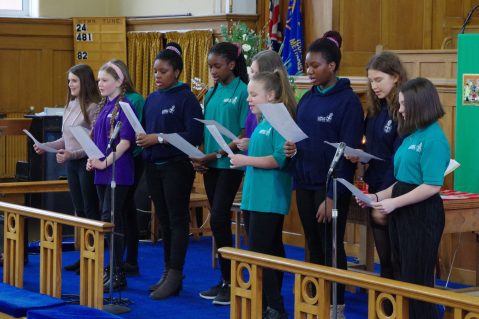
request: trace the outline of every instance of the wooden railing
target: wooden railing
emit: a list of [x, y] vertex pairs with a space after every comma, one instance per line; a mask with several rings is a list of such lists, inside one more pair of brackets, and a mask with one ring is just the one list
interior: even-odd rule
[[48, 211], [4, 202], [0, 202], [0, 209], [4, 214], [5, 219], [4, 232], [4, 259], [3, 282], [23, 289], [24, 257], [24, 219], [28, 217], [40, 220], [40, 293], [59, 298], [61, 294], [62, 279], [61, 275], [62, 265], [62, 224], [76, 227], [80, 233], [80, 304], [100, 309], [103, 307], [103, 278], [104, 256], [104, 234], [111, 232], [113, 228], [113, 224]]
[[[408, 309], [409, 300], [413, 299], [446, 306], [446, 317], [457, 319], [479, 319], [479, 298], [438, 289], [400, 282], [370, 275], [323, 266], [232, 248], [225, 248], [218, 249], [223, 258], [231, 259], [231, 313], [230, 318], [261, 318], [262, 312], [262, 276], [263, 268], [270, 268], [295, 274], [294, 291], [294, 318], [312, 318], [325, 319], [330, 317], [330, 297], [332, 282], [339, 283], [362, 288], [368, 290], [368, 319], [380, 318], [405, 319], [409, 318]], [[393, 306], [393, 313], [388, 318], [382, 309], [384, 300], [389, 300]], [[316, 293], [313, 297], [309, 289], [310, 285], [314, 285]]]

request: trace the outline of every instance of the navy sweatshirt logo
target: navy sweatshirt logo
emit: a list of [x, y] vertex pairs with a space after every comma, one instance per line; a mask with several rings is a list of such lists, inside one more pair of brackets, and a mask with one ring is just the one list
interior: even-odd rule
[[389, 134], [392, 130], [392, 120], [387, 120], [389, 121], [385, 124], [384, 129], [384, 133]]
[[175, 105], [173, 105], [170, 107], [162, 110], [162, 115], [169, 114], [173, 114], [175, 111]]
[[318, 116], [317, 119], [318, 122], [329, 123], [331, 123], [333, 119], [334, 114], [332, 112], [330, 113], [326, 116]]

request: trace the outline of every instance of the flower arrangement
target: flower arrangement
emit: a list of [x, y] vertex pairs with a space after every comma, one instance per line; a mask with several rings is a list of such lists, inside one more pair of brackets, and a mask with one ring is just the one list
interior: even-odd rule
[[249, 29], [245, 23], [239, 21], [232, 24], [230, 28], [224, 25], [220, 25], [220, 31], [225, 41], [241, 44], [243, 53], [245, 57], [247, 66], [250, 66], [252, 61], [251, 61], [253, 56], [260, 51], [266, 48], [267, 42], [267, 38], [262, 30], [259, 34], [253, 29]]

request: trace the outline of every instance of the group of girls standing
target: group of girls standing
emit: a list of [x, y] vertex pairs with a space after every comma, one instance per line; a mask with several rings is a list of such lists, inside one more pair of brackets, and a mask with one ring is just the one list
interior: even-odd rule
[[[217, 248], [232, 246], [230, 209], [244, 176], [241, 208], [244, 212], [250, 250], [285, 257], [282, 235], [284, 216], [289, 212], [292, 189], [296, 189], [298, 211], [304, 230], [310, 262], [332, 266], [332, 237], [331, 214], [333, 202], [332, 186], [327, 183], [327, 171], [336, 150], [323, 142], [344, 142], [350, 147], [363, 148], [384, 161], [370, 160], [365, 175], [373, 203], [371, 222], [380, 259], [382, 276], [432, 286], [435, 257], [444, 221], [442, 203], [438, 194], [449, 157], [449, 145], [436, 121], [444, 114], [436, 92], [430, 81], [421, 78], [406, 83], [406, 74], [397, 56], [386, 52], [373, 56], [366, 68], [369, 81], [368, 110], [365, 120], [362, 107], [348, 79], [336, 76], [341, 60], [341, 35], [331, 30], [310, 45], [306, 57], [306, 68], [312, 87], [297, 104], [279, 55], [272, 51], [263, 51], [254, 56], [249, 79], [241, 46], [226, 42], [217, 43], [208, 52], [208, 65], [215, 84], [204, 97], [204, 111], [187, 85], [178, 80], [184, 66], [182, 48], [176, 43], [169, 43], [156, 57], [153, 67], [157, 90], [149, 95], [144, 103], [140, 95], [135, 92], [125, 64], [117, 60], [110, 61], [100, 68], [97, 87], [90, 68], [84, 65], [75, 66], [68, 72], [69, 94], [64, 117], [63, 137], [49, 145], [58, 149], [57, 160], [68, 164], [68, 178], [77, 215], [109, 221], [113, 154], [107, 145], [117, 121], [122, 123], [116, 142], [116, 161], [115, 232], [126, 235], [128, 249], [127, 262], [123, 262], [125, 244], [122, 236], [115, 236], [115, 257], [112, 282], [105, 278], [105, 288], [112, 284], [116, 290], [126, 287], [125, 269], [137, 274], [138, 237], [135, 223], [133, 194], [144, 166], [148, 190], [159, 218], [164, 248], [164, 266], [161, 278], [149, 288], [152, 299], [164, 299], [180, 293], [184, 279], [183, 268], [187, 252], [189, 228], [189, 198], [196, 172], [202, 173], [211, 211], [211, 227]], [[285, 140], [261, 114], [258, 104], [282, 102], [308, 138], [295, 144]], [[286, 318], [281, 292], [283, 274], [267, 268], [264, 272], [263, 318]], [[219, 255], [221, 278], [219, 283], [199, 294], [219, 306], [230, 304], [231, 264]], [[343, 242], [351, 193], [339, 186], [337, 202], [338, 207], [337, 268], [347, 269]], [[90, 129], [93, 140], [105, 155], [102, 159], [88, 159], [69, 131], [68, 127], [78, 125]], [[234, 154], [228, 156], [205, 127], [194, 118], [218, 121], [237, 136], [236, 140], [225, 139]], [[168, 143], [158, 133], [177, 133], [193, 145], [201, 146], [206, 156], [193, 160]], [[119, 105], [122, 100], [135, 110], [147, 133], [136, 135]], [[349, 157], [338, 162], [337, 176], [352, 182], [358, 158]], [[434, 319], [434, 306], [412, 301], [410, 308], [411, 317], [416, 318], [429, 310]], [[344, 318], [344, 286], [339, 284], [337, 317]], [[85, 185], [92, 184], [93, 170], [99, 204]], [[413, 250], [419, 242], [425, 253], [418, 262]], [[360, 145], [364, 134], [367, 144]]]

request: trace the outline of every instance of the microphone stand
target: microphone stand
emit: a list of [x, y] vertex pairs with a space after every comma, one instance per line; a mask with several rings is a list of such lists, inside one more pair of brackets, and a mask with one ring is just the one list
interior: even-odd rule
[[[119, 301], [115, 303], [113, 299], [113, 287], [114, 255], [114, 243], [115, 229], [114, 229], [110, 236], [110, 241], [109, 264], [110, 269], [109, 276], [109, 303], [104, 306], [103, 310], [109, 313], [116, 314], [120, 314], [125, 313], [130, 311], [129, 308], [120, 304], [121, 300], [121, 294]], [[115, 199], [116, 181], [115, 177], [116, 157], [116, 143], [112, 141], [111, 146], [113, 159], [112, 160], [112, 167], [111, 190], [111, 208], [110, 212], [111, 216], [111, 223], [115, 225]]]
[[[337, 269], [337, 221], [338, 217], [337, 200], [337, 185], [336, 170], [334, 169], [331, 175], [333, 183], [333, 196], [332, 219], [332, 267]], [[333, 313], [332, 318], [337, 319], [337, 282], [332, 282], [332, 299]]]

